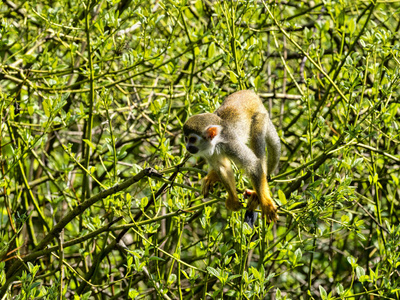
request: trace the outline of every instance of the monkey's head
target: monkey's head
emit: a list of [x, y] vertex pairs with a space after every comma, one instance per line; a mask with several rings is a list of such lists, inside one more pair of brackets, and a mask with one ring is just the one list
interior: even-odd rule
[[183, 128], [184, 136], [187, 150], [191, 153], [198, 156], [208, 157], [213, 155], [216, 146], [222, 139], [220, 134], [222, 129], [221, 123], [221, 119], [217, 115], [209, 113], [203, 113], [190, 117], [184, 125]]

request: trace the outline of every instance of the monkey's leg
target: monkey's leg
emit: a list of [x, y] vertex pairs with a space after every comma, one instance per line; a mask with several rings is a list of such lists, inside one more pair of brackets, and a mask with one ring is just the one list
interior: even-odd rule
[[242, 205], [239, 201], [236, 190], [236, 185], [234, 175], [230, 161], [227, 157], [221, 156], [210, 163], [212, 170], [216, 173], [226, 189], [228, 194], [228, 198], [226, 200], [225, 204], [228, 209], [235, 211], [241, 210]]
[[256, 209], [258, 202], [260, 205], [263, 217], [267, 217], [266, 218], [268, 222], [275, 221], [279, 218], [276, 212], [277, 208], [271, 196], [269, 188], [268, 183], [264, 176], [261, 180], [253, 183], [253, 186], [256, 191], [250, 190], [246, 190], [244, 195], [248, 197], [248, 207], [250, 211]]
[[202, 182], [202, 193], [204, 197], [207, 197], [209, 194], [209, 192], [212, 192], [214, 186], [217, 181], [220, 181], [220, 179], [218, 175], [213, 168], [208, 173], [204, 178]]
[[255, 193], [248, 190], [245, 193], [250, 196], [248, 201], [250, 210], [254, 210], [259, 202], [262, 211], [262, 215], [267, 218], [267, 222], [275, 221], [279, 218], [276, 213], [277, 208], [272, 198], [267, 179], [267, 160], [265, 151], [266, 145], [266, 139], [268, 128], [268, 114], [260, 113], [253, 117], [251, 128], [250, 146], [254, 153], [258, 159], [257, 171], [251, 175], [251, 179]]
[[[255, 209], [258, 201], [260, 203], [262, 212], [269, 222], [277, 220], [276, 207], [271, 196], [266, 176], [266, 169], [265, 152], [261, 158], [256, 156], [255, 151], [251, 149], [245, 144], [232, 139], [231, 143], [225, 145], [226, 151], [231, 158], [242, 166], [250, 177], [255, 193], [250, 191], [250, 208]], [[260, 144], [265, 146], [265, 135], [258, 138], [260, 138], [258, 146], [261, 150]], [[257, 142], [253, 140], [251, 144], [256, 144]], [[262, 132], [258, 132], [259, 135]]]

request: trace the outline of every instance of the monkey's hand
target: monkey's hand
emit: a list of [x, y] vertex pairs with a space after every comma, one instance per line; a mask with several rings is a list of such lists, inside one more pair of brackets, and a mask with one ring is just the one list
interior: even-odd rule
[[245, 198], [248, 198], [248, 209], [250, 210], [254, 210], [256, 209], [258, 204], [260, 204], [260, 207], [262, 212], [262, 216], [265, 217], [268, 223], [273, 222], [271, 221], [276, 222], [279, 218], [277, 214], [277, 208], [273, 200], [270, 196], [264, 195], [263, 199], [260, 200], [258, 196], [255, 191], [247, 189], [244, 193]]
[[214, 170], [211, 170], [204, 178], [202, 182], [202, 193], [204, 197], [206, 197], [210, 194], [208, 193], [213, 191], [213, 188], [216, 182], [220, 180], [219, 176], [217, 174]]

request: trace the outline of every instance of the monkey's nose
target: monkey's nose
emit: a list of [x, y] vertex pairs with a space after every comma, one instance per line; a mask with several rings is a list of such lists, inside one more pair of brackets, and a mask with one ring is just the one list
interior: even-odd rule
[[195, 154], [200, 150], [196, 147], [194, 146], [192, 146], [191, 145], [187, 147], [187, 149], [190, 153]]

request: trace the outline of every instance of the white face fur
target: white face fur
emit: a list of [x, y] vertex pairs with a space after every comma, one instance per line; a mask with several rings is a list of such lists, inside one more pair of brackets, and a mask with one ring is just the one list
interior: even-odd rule
[[185, 137], [186, 147], [188, 151], [194, 155], [204, 157], [208, 157], [213, 155], [216, 149], [216, 145], [222, 141], [221, 135], [220, 134], [222, 127], [218, 125], [212, 125], [207, 127], [204, 134], [205, 138], [194, 133], [190, 133], [189, 135]]
[[198, 153], [200, 150], [200, 145], [202, 144], [203, 140], [203, 138], [196, 134], [192, 133], [187, 136], [185, 136], [186, 147], [189, 152], [195, 155], [198, 155]]

